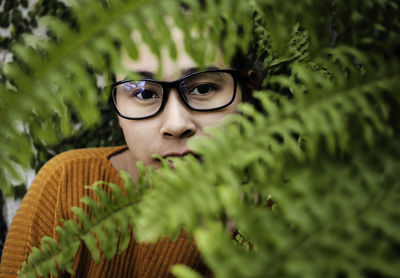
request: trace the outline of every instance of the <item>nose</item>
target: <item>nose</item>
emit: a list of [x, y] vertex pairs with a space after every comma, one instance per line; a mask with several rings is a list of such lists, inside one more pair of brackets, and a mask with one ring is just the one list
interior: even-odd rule
[[192, 137], [196, 133], [196, 129], [197, 129], [192, 117], [192, 111], [184, 104], [176, 90], [173, 88], [170, 92], [167, 102], [163, 110], [160, 115], [162, 119], [162, 125], [160, 129], [163, 138], [168, 139], [183, 139]]

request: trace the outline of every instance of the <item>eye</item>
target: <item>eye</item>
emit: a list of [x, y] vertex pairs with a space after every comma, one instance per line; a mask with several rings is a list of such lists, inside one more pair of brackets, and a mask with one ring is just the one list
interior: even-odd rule
[[204, 95], [208, 94], [217, 89], [216, 86], [209, 84], [202, 84], [200, 85], [195, 87], [189, 94], [194, 95]]
[[141, 100], [147, 100], [156, 98], [160, 98], [160, 96], [155, 92], [151, 90], [139, 90], [141, 91], [134, 92], [132, 95], [137, 98]]

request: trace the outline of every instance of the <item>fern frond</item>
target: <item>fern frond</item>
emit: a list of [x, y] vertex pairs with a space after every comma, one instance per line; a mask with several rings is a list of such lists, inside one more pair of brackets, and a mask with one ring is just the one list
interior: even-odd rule
[[[373, 68], [368, 66], [373, 63], [366, 59], [364, 65], [365, 69], [353, 70], [346, 83], [338, 74], [328, 74], [318, 71], [306, 64], [293, 64], [292, 71], [296, 78], [280, 76], [279, 83], [286, 79], [291, 89], [302, 88], [290, 102], [286, 97], [270, 91], [258, 92], [258, 96], [267, 116], [254, 110], [251, 105], [242, 105], [240, 110], [248, 119], [238, 115], [232, 116], [227, 126], [209, 129], [212, 140], [201, 139], [190, 142], [190, 148], [203, 155], [201, 164], [195, 162], [178, 164], [174, 173], [163, 167], [152, 179], [154, 188], [139, 204], [142, 213], [137, 223], [136, 236], [141, 240], [152, 241], [161, 236], [175, 236], [183, 225], [190, 233], [211, 233], [203, 245], [199, 243], [200, 248], [219, 277], [265, 277], [266, 268], [257, 268], [265, 263], [265, 254], [275, 254], [275, 250], [282, 250], [282, 259], [267, 258], [270, 266], [277, 265], [277, 269], [271, 268], [271, 276], [296, 276], [295, 273], [305, 273], [311, 277], [332, 277], [341, 271], [358, 275], [367, 269], [369, 260], [358, 262], [359, 268], [355, 269], [346, 264], [346, 259], [360, 256], [359, 251], [351, 251], [342, 258], [336, 258], [347, 243], [345, 238], [340, 239], [343, 233], [354, 233], [345, 229], [358, 229], [354, 234], [362, 234], [363, 223], [358, 222], [355, 227], [348, 224], [359, 217], [360, 210], [367, 220], [370, 213], [381, 210], [377, 207], [366, 208], [379, 192], [397, 191], [397, 183], [391, 185], [357, 172], [358, 166], [376, 176], [381, 172], [367, 168], [368, 163], [380, 161], [382, 169], [394, 169], [391, 163], [398, 165], [398, 144], [389, 142], [392, 132], [388, 124], [388, 110], [391, 106], [391, 98], [398, 105], [400, 101], [395, 89], [399, 86], [398, 69], [395, 64], [385, 63]], [[294, 257], [300, 256], [302, 262], [292, 261], [290, 249], [302, 244], [308, 249], [308, 237], [316, 237], [317, 245], [321, 244], [331, 232], [339, 237], [335, 242], [343, 241], [343, 245], [337, 246], [333, 255], [338, 261], [338, 268], [330, 269], [322, 257], [319, 271], [307, 262], [308, 257], [300, 255], [301, 251], [295, 251]], [[227, 225], [229, 217], [254, 244], [258, 252], [238, 255], [234, 246], [229, 249], [227, 242], [217, 238], [221, 236], [211, 232], [206, 220], [218, 219]], [[374, 152], [377, 157], [364, 157], [363, 148], [368, 152], [383, 139], [388, 149], [379, 149], [380, 155]], [[266, 198], [270, 193], [277, 202], [278, 213], [265, 210]], [[230, 259], [253, 262], [256, 266], [250, 274]], [[370, 230], [358, 244], [369, 242], [374, 233]], [[343, 64], [326, 60], [325, 65], [342, 68]], [[354, 196], [367, 184], [370, 191], [360, 196]], [[385, 240], [381, 251], [390, 254], [388, 244], [389, 240]], [[378, 270], [394, 275], [395, 268], [383, 269], [383, 264]], [[340, 218], [333, 227], [323, 219]], [[394, 170], [383, 175], [391, 180], [397, 175]], [[325, 175], [333, 164], [337, 174]], [[211, 238], [216, 242], [224, 242], [216, 247], [208, 243]], [[234, 256], [223, 256], [226, 249]], [[380, 189], [377, 184], [385, 184], [386, 190]], [[379, 258], [379, 253], [372, 252], [372, 257]], [[347, 226], [342, 231], [340, 225], [345, 222]], [[261, 200], [255, 201], [254, 194], [258, 195]], [[158, 226], [150, 225], [157, 219]], [[396, 161], [386, 161], [389, 156]], [[280, 210], [284, 211], [287, 216], [281, 215]], [[330, 187], [338, 192], [329, 192]], [[316, 235], [324, 230], [320, 238]], [[395, 229], [392, 223], [388, 229]], [[394, 199], [389, 206], [394, 207]], [[349, 51], [344, 48], [343, 55]], [[387, 203], [386, 199], [378, 204]], [[292, 171], [300, 176], [292, 175]], [[197, 241], [202, 242], [199, 235]]]
[[188, 267], [184, 265], [176, 265], [172, 268], [172, 272], [176, 277], [181, 278], [179, 277], [186, 278], [199, 278], [203, 277], [195, 272], [195, 271]]
[[[87, 187], [94, 192], [98, 202], [88, 197], [81, 198], [81, 202], [89, 207], [89, 213], [79, 207], [73, 207], [71, 208], [78, 220], [79, 224], [73, 220], [68, 220], [64, 222], [63, 227], [57, 227], [57, 240], [45, 236], [42, 240], [40, 248], [34, 248], [26, 263], [24, 263], [21, 271], [18, 277], [35, 277], [36, 274], [43, 276], [53, 275], [58, 276], [60, 272], [66, 271], [73, 275], [73, 260], [80, 245], [83, 241], [97, 263], [100, 259], [100, 250], [106, 259], [112, 259], [118, 253], [122, 253], [127, 247], [131, 239], [131, 230], [134, 225], [133, 219], [139, 215], [135, 204], [140, 200], [141, 196], [138, 192], [138, 188], [145, 190], [148, 186], [145, 180], [138, 183], [138, 187], [135, 186], [127, 173], [121, 172], [121, 177], [123, 181], [123, 191], [117, 185], [111, 184], [106, 184], [100, 181], [95, 183]], [[110, 197], [103, 188], [103, 186], [110, 187], [111, 195]], [[139, 168], [142, 176], [145, 169], [139, 164]]]

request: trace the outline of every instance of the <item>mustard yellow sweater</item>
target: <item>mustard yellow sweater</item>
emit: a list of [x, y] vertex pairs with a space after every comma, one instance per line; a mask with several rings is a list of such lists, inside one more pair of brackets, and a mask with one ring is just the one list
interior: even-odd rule
[[[25, 262], [33, 247], [39, 247], [42, 236], [56, 237], [55, 228], [61, 224], [61, 219], [76, 219], [70, 208], [74, 206], [85, 207], [78, 201], [85, 195], [93, 197], [93, 192], [83, 187], [99, 180], [110, 182], [121, 186], [122, 182], [118, 172], [109, 161], [110, 156], [124, 150], [125, 146], [120, 147], [98, 148], [69, 151], [59, 155], [49, 161], [39, 172], [23, 200], [9, 229], [1, 261], [0, 278], [17, 277], [17, 271], [21, 269], [22, 262]], [[96, 264], [92, 259], [88, 250], [84, 245], [80, 247], [74, 261], [74, 267], [75, 277], [91, 277], [95, 278], [104, 277], [173, 277], [170, 271], [171, 266], [178, 264], [185, 264], [206, 276], [210, 275], [202, 260], [194, 242], [190, 241], [183, 231], [178, 239], [173, 242], [167, 239], [160, 240], [154, 244], [136, 243], [133, 237], [127, 250], [109, 261], [102, 256], [100, 263]]]

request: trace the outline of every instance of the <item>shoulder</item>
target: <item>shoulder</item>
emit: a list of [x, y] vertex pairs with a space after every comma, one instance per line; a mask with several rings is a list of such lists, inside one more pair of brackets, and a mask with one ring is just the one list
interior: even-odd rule
[[61, 190], [66, 190], [80, 188], [79, 191], [86, 185], [92, 184], [94, 182], [100, 180], [108, 182], [118, 182], [119, 174], [110, 161], [110, 157], [123, 151], [128, 148], [125, 146], [90, 148], [70, 150], [57, 155], [48, 161], [40, 170], [36, 176], [34, 182], [32, 183], [32, 187], [37, 186], [39, 190], [52, 188], [57, 191]]
[[57, 218], [69, 219], [69, 207], [79, 205], [79, 200], [84, 196], [91, 193], [84, 187], [100, 180], [107, 182], [119, 183], [119, 174], [113, 167], [109, 160], [109, 157], [126, 149], [125, 145], [117, 147], [91, 148], [70, 150], [57, 155], [51, 159], [40, 169], [28, 191], [29, 196], [34, 196], [34, 200], [40, 200], [47, 199], [42, 204], [48, 204], [52, 200], [58, 208], [59, 214]]
[[116, 147], [88, 148], [70, 150], [59, 154], [55, 156], [44, 165], [37, 174], [35, 181], [40, 181], [40, 183], [51, 181], [57, 182], [68, 177], [74, 177], [87, 176], [100, 179], [104, 178], [103, 176], [99, 176], [100, 173], [113, 173], [114, 169], [109, 161], [110, 157], [121, 152], [127, 148], [126, 146], [118, 146]]
[[55, 156], [46, 163], [44, 167], [53, 167], [58, 168], [63, 165], [68, 164], [81, 162], [85, 161], [108, 160], [112, 156], [117, 153], [121, 152], [127, 148], [126, 146], [116, 146], [114, 147], [88, 148], [70, 150], [59, 154]]
[[55, 161], [59, 162], [60, 161], [71, 161], [83, 159], [107, 159], [111, 156], [124, 150], [128, 147], [124, 146], [117, 146], [115, 147], [111, 147], [91, 148], [87, 148], [70, 150], [57, 155], [50, 160], [51, 161], [55, 160]]

